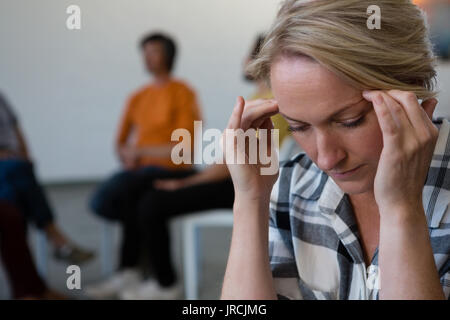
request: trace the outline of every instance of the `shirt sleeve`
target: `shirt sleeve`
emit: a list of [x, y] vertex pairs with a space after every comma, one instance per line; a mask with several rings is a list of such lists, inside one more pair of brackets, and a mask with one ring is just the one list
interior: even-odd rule
[[186, 129], [190, 132], [192, 137], [194, 134], [194, 121], [198, 121], [202, 119], [201, 118], [199, 106], [197, 100], [196, 94], [191, 90], [186, 88], [180, 92], [178, 96], [176, 116], [174, 125], [175, 129], [182, 128]]

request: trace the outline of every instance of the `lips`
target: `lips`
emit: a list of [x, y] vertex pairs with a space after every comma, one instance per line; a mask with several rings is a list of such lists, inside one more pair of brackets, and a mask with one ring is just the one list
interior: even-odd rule
[[353, 171], [354, 171], [359, 168], [359, 166], [355, 168], [347, 171], [341, 172], [337, 172], [334, 174], [344, 174], [349, 173]]
[[331, 175], [334, 177], [342, 179], [343, 178], [347, 178], [351, 176], [359, 170], [362, 166], [362, 165], [348, 171], [336, 172], [330, 172], [330, 176]]

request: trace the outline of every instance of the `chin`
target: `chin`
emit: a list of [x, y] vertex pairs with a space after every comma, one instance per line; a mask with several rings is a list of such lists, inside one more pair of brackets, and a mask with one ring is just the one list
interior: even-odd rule
[[351, 181], [341, 182], [334, 180], [335, 182], [340, 188], [343, 192], [349, 195], [353, 195], [362, 194], [367, 192], [371, 192], [373, 189], [373, 182], [361, 181]]

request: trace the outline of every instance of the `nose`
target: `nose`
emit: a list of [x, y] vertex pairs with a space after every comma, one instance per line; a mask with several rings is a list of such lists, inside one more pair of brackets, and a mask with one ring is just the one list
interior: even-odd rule
[[328, 132], [317, 133], [316, 140], [317, 160], [317, 164], [320, 169], [324, 171], [329, 171], [337, 167], [342, 160], [346, 158], [346, 151], [342, 148], [340, 140], [337, 136]]

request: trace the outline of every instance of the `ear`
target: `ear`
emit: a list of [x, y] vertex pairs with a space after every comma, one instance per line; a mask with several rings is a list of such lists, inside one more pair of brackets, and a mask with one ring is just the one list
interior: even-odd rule
[[433, 99], [430, 99], [423, 101], [421, 105], [431, 121], [433, 118], [433, 114], [438, 103], [438, 102], [435, 98], [431, 98]]

